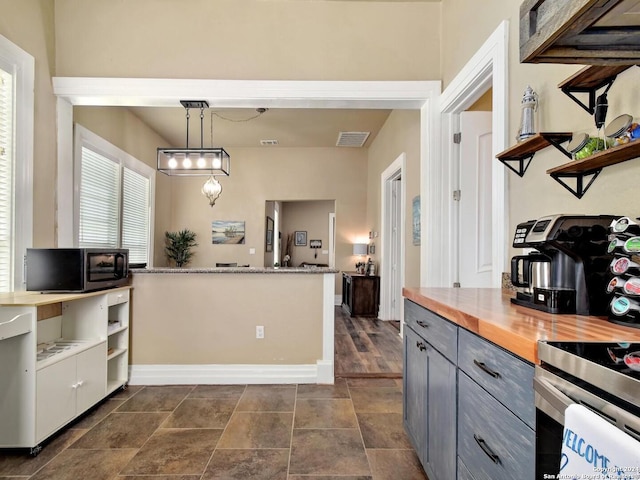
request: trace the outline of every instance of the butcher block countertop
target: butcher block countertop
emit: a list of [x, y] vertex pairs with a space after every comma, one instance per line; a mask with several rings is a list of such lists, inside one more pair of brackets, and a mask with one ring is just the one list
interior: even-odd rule
[[533, 363], [539, 363], [537, 352], [537, 340], [561, 341], [640, 342], [640, 329], [611, 323], [604, 317], [569, 315], [555, 315], [525, 307], [514, 305], [510, 302], [511, 296], [500, 289], [451, 288], [403, 288], [403, 296], [474, 333]]

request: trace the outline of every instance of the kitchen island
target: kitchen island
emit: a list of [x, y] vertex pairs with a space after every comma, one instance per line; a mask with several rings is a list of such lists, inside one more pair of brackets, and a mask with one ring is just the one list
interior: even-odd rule
[[509, 294], [497, 289], [433, 288], [405, 288], [404, 363], [404, 427], [430, 480], [464, 479], [533, 480], [536, 469], [536, 410], [534, 400], [534, 366], [540, 362], [537, 348], [539, 340], [577, 342], [640, 342], [640, 330], [611, 323], [604, 318], [574, 315], [555, 315], [511, 304]]
[[212, 268], [164, 268], [132, 270], [132, 297], [131, 344], [131, 384], [146, 384], [333, 383], [334, 359], [334, 310], [335, 270], [321, 267], [304, 268], [216, 267]]

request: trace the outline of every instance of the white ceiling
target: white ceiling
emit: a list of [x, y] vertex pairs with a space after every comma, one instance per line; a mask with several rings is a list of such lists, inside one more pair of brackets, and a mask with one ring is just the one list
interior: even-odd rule
[[[372, 132], [363, 147], [369, 147], [392, 110], [380, 109], [317, 109], [295, 108], [272, 108], [256, 118], [249, 119], [257, 115], [256, 109], [248, 108], [230, 109], [213, 108], [204, 110], [203, 146], [242, 147], [261, 147], [260, 140], [278, 140], [278, 147], [335, 147], [340, 132]], [[179, 104], [177, 108], [157, 107], [130, 107], [131, 111], [165, 139], [169, 144], [160, 146], [185, 147], [186, 143], [186, 110]], [[200, 147], [200, 109], [190, 109], [189, 138], [189, 147]], [[211, 121], [213, 117], [213, 143], [211, 137]]]

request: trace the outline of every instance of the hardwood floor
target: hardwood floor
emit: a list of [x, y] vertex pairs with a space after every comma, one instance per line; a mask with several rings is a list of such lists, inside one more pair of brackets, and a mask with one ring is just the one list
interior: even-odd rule
[[375, 318], [361, 317], [350, 317], [344, 313], [340, 307], [335, 307], [335, 377], [359, 377], [402, 378], [402, 354], [403, 346], [398, 328], [391, 322], [382, 321]]

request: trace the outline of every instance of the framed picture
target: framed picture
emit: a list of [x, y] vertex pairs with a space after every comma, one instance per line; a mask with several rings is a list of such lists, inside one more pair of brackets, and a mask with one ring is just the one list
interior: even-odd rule
[[413, 245], [419, 246], [421, 243], [421, 231], [420, 208], [420, 196], [415, 196], [412, 201], [412, 211]]
[[311, 239], [313, 240], [309, 240], [309, 244], [310, 248], [314, 249], [318, 249], [322, 248], [322, 240], [315, 240]]
[[305, 231], [295, 231], [294, 240], [294, 245], [297, 246], [306, 246], [307, 244], [307, 232]]
[[219, 220], [212, 222], [212, 244], [245, 244], [245, 221], [235, 221]]
[[267, 252], [273, 252], [274, 228], [274, 221], [271, 217], [267, 216], [266, 219], [266, 228], [265, 251]]

